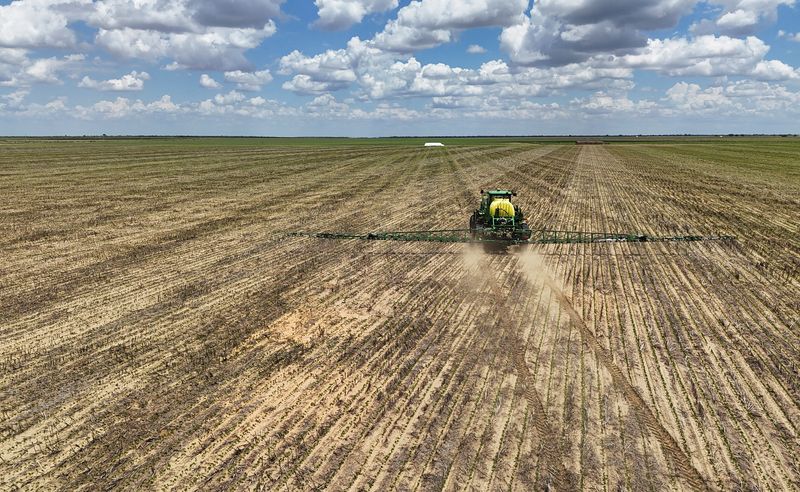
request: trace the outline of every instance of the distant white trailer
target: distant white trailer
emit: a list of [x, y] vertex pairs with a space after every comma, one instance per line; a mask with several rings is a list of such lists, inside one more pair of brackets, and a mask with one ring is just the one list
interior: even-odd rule
[[439, 142], [428, 142], [424, 144], [424, 147], [444, 147], [444, 144]]

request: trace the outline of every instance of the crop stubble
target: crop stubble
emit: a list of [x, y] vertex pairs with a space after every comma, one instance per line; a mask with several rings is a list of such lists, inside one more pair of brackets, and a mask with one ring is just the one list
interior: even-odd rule
[[[485, 145], [429, 150], [400, 146], [304, 147], [250, 143], [230, 145], [168, 141], [4, 142], [0, 162], [0, 249], [0, 487], [74, 488], [79, 485], [174, 488], [353, 489], [618, 489], [787, 489], [800, 487], [798, 430], [800, 393], [798, 311], [798, 181], [796, 148], [769, 141], [729, 150], [720, 145], [655, 143], [630, 146]], [[462, 245], [331, 242], [281, 236], [287, 230], [396, 230], [463, 227], [482, 187], [512, 186], [533, 227], [670, 234], [736, 234], [737, 243], [552, 245], [488, 256]]]

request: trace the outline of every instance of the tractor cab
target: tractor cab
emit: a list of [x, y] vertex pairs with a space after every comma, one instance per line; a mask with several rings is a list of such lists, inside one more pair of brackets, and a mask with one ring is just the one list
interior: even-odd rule
[[502, 190], [491, 190], [487, 191], [481, 190], [482, 198], [482, 205], [490, 206], [493, 201], [498, 200], [502, 200], [510, 202], [512, 196], [516, 196], [516, 193], [514, 191]]

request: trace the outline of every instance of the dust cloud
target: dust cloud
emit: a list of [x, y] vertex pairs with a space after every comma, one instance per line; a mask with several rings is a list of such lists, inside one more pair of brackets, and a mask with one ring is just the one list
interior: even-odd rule
[[465, 282], [465, 288], [471, 291], [480, 291], [485, 280], [481, 274], [482, 269], [485, 264], [486, 257], [480, 244], [467, 244], [462, 253], [462, 261], [464, 266]]
[[557, 291], [562, 291], [556, 283], [542, 257], [535, 250], [529, 248], [517, 248], [512, 253], [517, 257], [517, 268], [531, 283], [540, 284], [544, 284]]
[[535, 251], [529, 248], [525, 248], [514, 252], [515, 255], [518, 259], [517, 267], [529, 281], [534, 284], [546, 286], [553, 294], [561, 307], [575, 324], [585, 327], [584, 321], [574, 308], [571, 301], [565, 291], [564, 286], [556, 277], [546, 264], [542, 256]]
[[484, 254], [480, 245], [476, 244], [468, 244], [464, 249], [462, 257], [462, 260], [468, 273], [473, 274], [480, 268], [482, 258]]

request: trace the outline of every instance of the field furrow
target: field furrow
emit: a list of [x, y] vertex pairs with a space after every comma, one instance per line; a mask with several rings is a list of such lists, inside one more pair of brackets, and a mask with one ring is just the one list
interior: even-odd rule
[[[256, 139], [177, 139], [78, 141], [9, 140], [0, 155], [0, 388], [0, 489], [481, 490], [791, 490], [800, 488], [800, 330], [799, 146], [775, 139], [717, 141], [646, 141], [605, 145], [484, 141], [427, 149], [401, 141], [304, 145]], [[674, 235], [737, 235], [734, 242], [557, 244], [518, 246], [499, 252], [464, 244], [334, 241], [284, 235], [292, 230], [361, 232], [466, 228], [481, 189], [512, 188], [532, 228]]]

